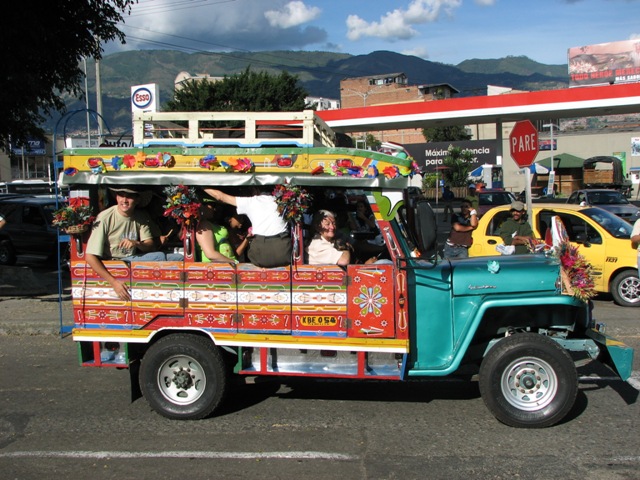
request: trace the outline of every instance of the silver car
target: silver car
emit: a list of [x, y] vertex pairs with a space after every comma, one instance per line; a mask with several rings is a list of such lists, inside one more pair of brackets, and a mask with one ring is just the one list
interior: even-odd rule
[[636, 220], [640, 218], [640, 208], [629, 202], [625, 196], [620, 191], [611, 189], [584, 189], [573, 191], [566, 203], [588, 206], [595, 206], [604, 209], [633, 224]]

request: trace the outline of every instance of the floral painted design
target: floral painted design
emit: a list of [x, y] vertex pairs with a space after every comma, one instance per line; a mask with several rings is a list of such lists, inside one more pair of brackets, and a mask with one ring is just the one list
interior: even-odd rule
[[380, 286], [373, 286], [371, 287], [361, 286], [359, 295], [352, 300], [360, 309], [360, 315], [364, 316], [372, 313], [377, 316], [381, 316], [381, 308], [388, 303], [388, 299], [382, 295]]

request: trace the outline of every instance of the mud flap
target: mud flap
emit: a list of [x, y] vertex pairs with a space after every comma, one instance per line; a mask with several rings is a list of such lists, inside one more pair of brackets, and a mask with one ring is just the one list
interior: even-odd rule
[[598, 359], [599, 360], [612, 368], [624, 381], [628, 380], [631, 375], [633, 364], [633, 357], [634, 353], [633, 349], [622, 342], [615, 339], [595, 330], [591, 329], [586, 331], [586, 335], [592, 339], [602, 347], [601, 353]]

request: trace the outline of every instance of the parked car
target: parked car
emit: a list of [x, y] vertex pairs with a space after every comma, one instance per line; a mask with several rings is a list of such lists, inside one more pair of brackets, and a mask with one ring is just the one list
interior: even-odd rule
[[640, 208], [630, 203], [621, 191], [610, 189], [583, 189], [572, 192], [567, 201], [568, 204], [574, 204], [590, 206], [595, 206], [606, 210], [633, 224], [636, 220], [640, 218]]
[[[5, 218], [7, 223], [0, 231], [0, 265], [12, 265], [16, 263], [18, 255], [27, 254], [41, 256], [52, 261], [58, 261], [58, 230], [51, 225], [52, 214], [57, 208], [56, 198], [52, 196], [41, 196], [14, 194], [1, 194], [0, 199], [0, 211]], [[60, 243], [61, 252], [66, 254], [68, 243]]]
[[[564, 224], [570, 241], [574, 245], [579, 247], [579, 251], [592, 266], [592, 273], [594, 278], [596, 291], [600, 293], [610, 293], [618, 305], [640, 307], [640, 281], [637, 268], [637, 251], [632, 248], [630, 240], [632, 226], [627, 222], [607, 211], [597, 207], [590, 207], [568, 204], [537, 203], [532, 205], [533, 225], [534, 234], [538, 238], [544, 238], [552, 216], [558, 215]], [[492, 208], [479, 221], [478, 227], [473, 234], [473, 243], [468, 252], [471, 257], [499, 255], [495, 247], [503, 241], [495, 232], [504, 220], [510, 215], [508, 206]]]
[[512, 192], [500, 189], [486, 189], [478, 192], [479, 201], [478, 216], [480, 217], [490, 209], [497, 206], [504, 205], [509, 205], [517, 199]]

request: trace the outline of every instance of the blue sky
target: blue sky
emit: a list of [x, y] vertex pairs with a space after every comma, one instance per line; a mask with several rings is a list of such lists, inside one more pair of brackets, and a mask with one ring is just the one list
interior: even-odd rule
[[640, 0], [301, 0], [139, 0], [121, 27], [128, 39], [124, 47], [112, 44], [106, 46], [105, 54], [121, 50], [156, 49], [174, 49], [192, 53], [206, 51], [220, 52], [278, 50], [329, 51], [359, 55], [378, 50], [387, 50], [413, 55], [432, 61], [454, 65], [471, 58], [489, 59], [523, 55], [544, 64], [567, 64], [567, 50], [571, 47], [640, 38]]

